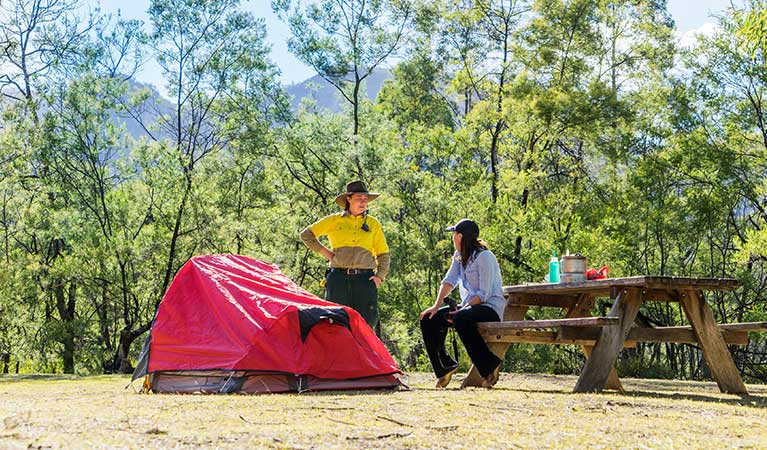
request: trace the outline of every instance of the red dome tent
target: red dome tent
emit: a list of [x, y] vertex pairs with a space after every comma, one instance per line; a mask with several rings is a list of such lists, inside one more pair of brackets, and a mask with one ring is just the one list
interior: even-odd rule
[[275, 266], [245, 256], [229, 255], [195, 256], [184, 265], [173, 280], [160, 305], [132, 380], [145, 376], [145, 388], [155, 392], [252, 393], [336, 389], [392, 388], [402, 386], [397, 365], [372, 330], [355, 310], [323, 300], [296, 285]]

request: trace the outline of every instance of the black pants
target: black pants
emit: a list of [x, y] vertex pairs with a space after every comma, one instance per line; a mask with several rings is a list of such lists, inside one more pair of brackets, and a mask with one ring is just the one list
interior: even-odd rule
[[477, 322], [494, 322], [500, 320], [496, 312], [490, 307], [486, 305], [477, 305], [460, 311], [452, 316], [453, 320], [452, 325], [448, 320], [449, 306], [443, 306], [431, 319], [426, 315], [420, 323], [426, 349], [436, 376], [441, 377], [458, 365], [448, 354], [445, 349], [445, 340], [448, 330], [451, 326], [455, 329], [464, 345], [470, 358], [482, 377], [487, 377], [502, 361], [489, 348], [477, 329]]
[[325, 300], [353, 308], [361, 315], [371, 328], [377, 331], [377, 325], [379, 320], [378, 297], [378, 291], [374, 281], [368, 279], [373, 275], [373, 271], [366, 271], [358, 274], [348, 275], [342, 271], [330, 270], [326, 273]]

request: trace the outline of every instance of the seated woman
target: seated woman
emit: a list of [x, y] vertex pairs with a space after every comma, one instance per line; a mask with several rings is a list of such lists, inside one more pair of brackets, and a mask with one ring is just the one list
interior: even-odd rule
[[[464, 345], [471, 360], [483, 378], [482, 387], [490, 388], [498, 381], [500, 367], [502, 362], [489, 348], [477, 329], [477, 322], [501, 321], [506, 303], [502, 291], [500, 268], [494, 255], [479, 238], [479, 229], [476, 223], [468, 219], [463, 219], [445, 230], [453, 232], [453, 242], [455, 249], [449, 270], [442, 281], [442, 285], [433, 306], [420, 313], [420, 324], [426, 349], [437, 379], [436, 388], [445, 388], [459, 365], [446, 352], [444, 343], [448, 328], [454, 327]], [[443, 301], [459, 282], [462, 301], [457, 310], [451, 312], [449, 306], [443, 306]]]

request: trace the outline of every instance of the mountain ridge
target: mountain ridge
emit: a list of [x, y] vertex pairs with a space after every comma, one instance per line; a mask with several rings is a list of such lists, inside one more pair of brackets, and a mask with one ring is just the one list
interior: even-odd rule
[[[293, 111], [297, 111], [303, 101], [307, 100], [312, 102], [314, 108], [318, 111], [324, 111], [334, 113], [342, 112], [347, 102], [333, 85], [324, 79], [319, 75], [315, 75], [302, 82], [285, 86], [283, 88], [291, 98], [291, 106]], [[366, 99], [375, 100], [386, 80], [391, 79], [393, 76], [390, 70], [386, 69], [375, 69], [363, 82], [363, 88]]]

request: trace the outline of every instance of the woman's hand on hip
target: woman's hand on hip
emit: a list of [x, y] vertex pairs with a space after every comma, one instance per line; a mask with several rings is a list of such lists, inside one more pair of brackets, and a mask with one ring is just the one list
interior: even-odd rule
[[379, 288], [382, 281], [378, 276], [374, 275], [370, 277], [369, 280], [372, 280], [375, 284], [377, 289], [378, 288]]
[[419, 320], [423, 320], [427, 315], [429, 319], [433, 318], [439, 308], [439, 306], [433, 306], [421, 312], [419, 316]]

